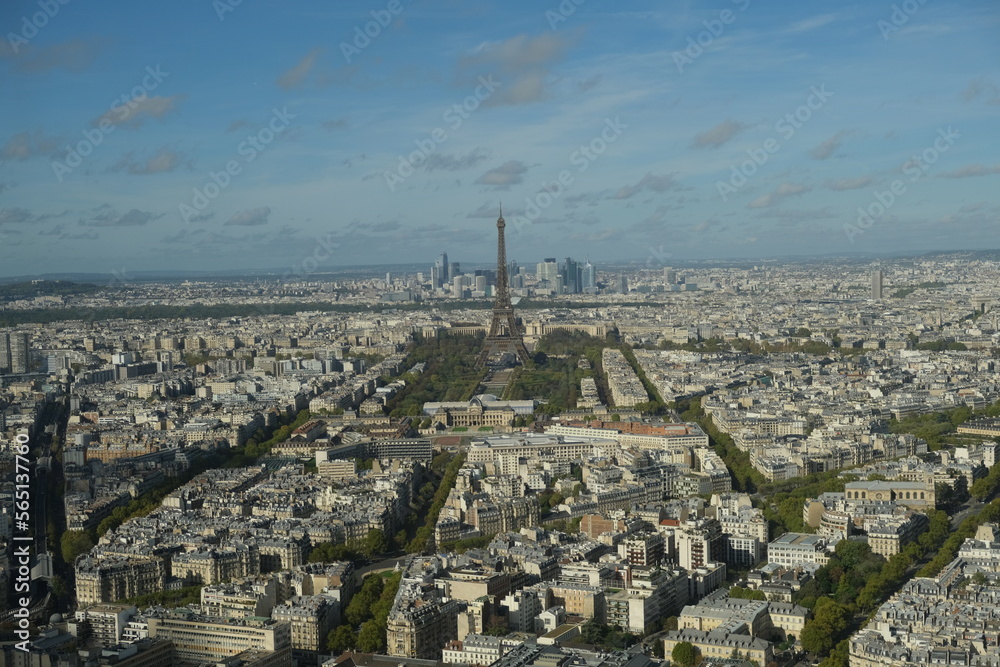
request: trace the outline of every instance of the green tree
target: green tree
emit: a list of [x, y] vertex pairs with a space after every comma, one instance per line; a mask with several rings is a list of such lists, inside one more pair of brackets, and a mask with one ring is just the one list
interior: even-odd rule
[[352, 561], [357, 558], [357, 554], [349, 545], [342, 543], [323, 543], [314, 547], [309, 553], [308, 562], [313, 563], [324, 563], [342, 561]]
[[362, 626], [358, 636], [357, 647], [360, 651], [367, 653], [376, 653], [384, 649], [386, 645], [386, 625], [374, 619], [365, 622]]
[[328, 633], [327, 640], [327, 647], [333, 654], [338, 655], [356, 647], [358, 644], [358, 636], [350, 626], [346, 625], [342, 625]]
[[820, 655], [827, 655], [831, 651], [847, 628], [851, 613], [847, 607], [828, 598], [821, 598], [817, 603], [813, 619], [806, 624], [801, 636], [802, 645], [807, 651]]
[[405, 529], [400, 529], [396, 534], [393, 539], [393, 545], [396, 549], [401, 550], [405, 547], [408, 541], [408, 537], [407, 533]]
[[394, 573], [387, 578], [383, 578], [383, 586], [378, 599], [371, 607], [371, 614], [374, 619], [386, 626], [388, 617], [397, 593], [402, 577], [402, 573]]
[[[940, 483], [935, 483], [935, 493], [936, 503], [940, 506], [949, 506], [955, 499], [955, 493], [953, 488], [950, 484]], [[973, 487], [975, 489], [975, 482]]]
[[680, 642], [676, 644], [671, 652], [671, 658], [672, 662], [682, 667], [694, 667], [700, 659], [700, 651], [692, 644], [688, 642]]
[[56, 547], [56, 541], [58, 537], [58, 533], [55, 524], [51, 519], [47, 523], [46, 533], [47, 539], [47, 545], [50, 551], [55, 551]]
[[375, 529], [370, 529], [366, 537], [362, 542], [361, 549], [363, 554], [370, 558], [380, 555], [386, 552], [387, 548], [387, 542], [385, 536], [382, 531]]
[[507, 621], [500, 617], [493, 617], [491, 620], [485, 631], [486, 635], [497, 637], [504, 637], [509, 634], [510, 630]]
[[972, 496], [978, 500], [984, 500], [994, 494], [1000, 486], [1000, 465], [993, 465], [986, 476], [976, 480], [972, 485], [969, 491]]
[[761, 601], [766, 601], [766, 596], [762, 591], [755, 589], [748, 589], [735, 586], [732, 586], [729, 592], [729, 596], [732, 598], [754, 600]]
[[603, 625], [591, 620], [584, 624], [581, 628], [581, 636], [586, 643], [595, 645], [603, 643], [608, 630], [607, 626]]
[[849, 640], [845, 639], [840, 641], [825, 659], [820, 663], [820, 667], [848, 667], [849, 663]]
[[[65, 580], [61, 577], [55, 574], [50, 581], [50, 586], [53, 593], [57, 598], [65, 598], [69, 593]], [[981, 572], [976, 574], [982, 574]]]
[[428, 505], [428, 499], [425, 494], [426, 484], [421, 489], [419, 494], [422, 508], [420, 515], [424, 517], [424, 525], [417, 529], [415, 537], [406, 546], [406, 551], [410, 553], [418, 553], [427, 549], [432, 538], [439, 513], [443, 508], [450, 491], [454, 486], [460, 469], [464, 462], [466, 456], [464, 452], [446, 459], [441, 454], [432, 461], [432, 470], [441, 468], [439, 462], [447, 461], [441, 481], [435, 488], [431, 482], [432, 496]]
[[201, 586], [190, 586], [178, 589], [159, 591], [119, 601], [119, 603], [128, 604], [141, 608], [157, 605], [171, 608], [199, 603]]
[[90, 535], [85, 531], [78, 531], [74, 530], [64, 532], [61, 538], [61, 552], [64, 562], [69, 565], [73, 564], [78, 556], [91, 550], [94, 545]]
[[972, 417], [973, 412], [968, 406], [961, 406], [952, 411], [951, 416], [951, 421], [953, 426], [957, 427]]
[[835, 546], [835, 553], [845, 570], [853, 570], [861, 563], [864, 558], [871, 554], [871, 549], [867, 543], [848, 540], [842, 540]]
[[373, 617], [372, 608], [381, 597], [384, 586], [384, 579], [379, 574], [370, 574], [365, 578], [361, 588], [352, 598], [346, 610], [346, 619], [351, 626], [356, 627]]

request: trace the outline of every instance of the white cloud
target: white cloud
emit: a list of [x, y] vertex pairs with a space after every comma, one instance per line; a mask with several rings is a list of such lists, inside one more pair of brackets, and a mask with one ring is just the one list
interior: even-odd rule
[[484, 106], [518, 105], [541, 101], [550, 97], [550, 89], [554, 82], [552, 66], [564, 58], [567, 51], [576, 41], [578, 32], [546, 33], [537, 36], [519, 35], [503, 41], [483, 43], [472, 53], [461, 57], [457, 64], [457, 84], [462, 87], [474, 84], [480, 76], [495, 75], [500, 86], [482, 102]]
[[486, 172], [476, 180], [476, 183], [487, 185], [499, 189], [507, 189], [510, 185], [522, 183], [524, 174], [530, 169], [524, 162], [511, 160], [497, 167]]
[[708, 147], [717, 148], [723, 145], [733, 138], [741, 131], [749, 126], [730, 119], [728, 119], [707, 130], [696, 135], [693, 142], [693, 146], [697, 148], [704, 148]]
[[264, 225], [268, 223], [271, 212], [270, 207], [264, 206], [237, 212], [224, 223], [225, 226], [253, 226]]
[[772, 192], [755, 199], [748, 204], [746, 208], [763, 208], [773, 206], [777, 204], [788, 197], [801, 194], [810, 190], [808, 186], [790, 183], [782, 183]]
[[302, 85], [314, 67], [322, 50], [318, 47], [311, 50], [295, 65], [281, 74], [276, 81], [277, 85], [284, 90], [288, 90], [296, 88]]

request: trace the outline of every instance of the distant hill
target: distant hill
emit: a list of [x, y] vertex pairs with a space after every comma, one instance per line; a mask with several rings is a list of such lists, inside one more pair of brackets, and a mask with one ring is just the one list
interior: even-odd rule
[[984, 249], [980, 250], [940, 250], [927, 252], [920, 257], [931, 257], [939, 259], [947, 259], [949, 258], [967, 260], [993, 261], [1000, 260], [1000, 249]]
[[104, 287], [91, 283], [80, 283], [58, 280], [39, 280], [4, 284], [0, 284], [0, 300], [7, 301], [40, 296], [61, 296], [91, 294], [101, 291]]

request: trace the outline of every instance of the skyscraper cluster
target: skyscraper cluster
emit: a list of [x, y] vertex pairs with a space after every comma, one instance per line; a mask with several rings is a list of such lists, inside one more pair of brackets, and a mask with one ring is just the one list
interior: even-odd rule
[[[554, 257], [547, 257], [535, 265], [534, 276], [537, 287], [551, 294], [597, 294], [597, 268], [587, 259], [581, 262], [568, 256], [561, 262]], [[448, 253], [442, 252], [431, 267], [430, 282], [432, 290], [443, 290], [460, 298], [471, 297], [494, 296], [493, 290], [496, 284], [496, 272], [492, 269], [478, 269], [462, 272], [459, 263], [448, 261]], [[512, 260], [507, 263], [508, 288], [519, 290], [531, 285], [531, 274], [527, 268]]]
[[[450, 262], [446, 252], [442, 252], [431, 267], [430, 278], [431, 285], [434, 290], [444, 290], [451, 293], [454, 298], [459, 298], [491, 296], [491, 291], [496, 279], [496, 272], [491, 269], [477, 269], [463, 273], [459, 262]], [[519, 269], [516, 262], [511, 262], [508, 269], [515, 277]], [[521, 286], [521, 280], [517, 279], [517, 286]]]
[[[562, 263], [555, 258], [546, 258], [535, 266], [535, 278], [539, 287], [550, 290], [556, 294], [598, 293], [596, 269], [589, 259], [582, 263], [567, 256]], [[462, 274], [459, 262], [450, 262], [446, 252], [442, 252], [431, 267], [430, 282], [433, 289], [443, 289], [455, 295], [463, 295], [467, 291], [471, 291], [473, 297], [485, 295], [490, 296], [491, 288], [495, 286], [496, 274], [492, 269], [478, 269]], [[526, 279], [530, 282], [530, 276], [526, 268], [512, 260], [507, 263], [508, 288], [521, 289], [527, 286]]]
[[554, 258], [545, 258], [543, 262], [538, 263], [536, 269], [536, 277], [539, 282], [546, 282], [553, 286], [555, 285], [559, 272], [558, 261]]
[[431, 283], [434, 288], [441, 288], [450, 283], [454, 284], [455, 279], [461, 275], [460, 264], [457, 262], [449, 262], [447, 252], [442, 252], [431, 268]]
[[431, 282], [433, 287], [439, 288], [449, 281], [449, 270], [448, 257], [446, 252], [442, 252], [439, 257], [435, 262], [431, 269]]
[[536, 277], [540, 283], [545, 283], [558, 294], [577, 294], [596, 289], [596, 269], [588, 260], [583, 265], [567, 256], [561, 264], [554, 258], [546, 258], [536, 266]]

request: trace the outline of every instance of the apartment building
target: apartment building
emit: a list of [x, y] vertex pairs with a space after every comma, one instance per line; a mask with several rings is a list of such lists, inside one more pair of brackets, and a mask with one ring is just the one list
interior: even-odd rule
[[603, 624], [606, 616], [606, 609], [605, 592], [602, 588], [579, 583], [556, 581], [546, 584], [538, 584], [549, 588], [551, 603], [547, 606], [560, 606], [564, 608], [567, 615], [581, 617], [587, 619], [592, 619]]
[[677, 614], [688, 600], [689, 594], [688, 574], [683, 570], [662, 570], [658, 568], [629, 568], [626, 578], [625, 588], [611, 591], [606, 594], [607, 625], [616, 625], [630, 632], [645, 634], [654, 628], [658, 629], [662, 619]]
[[149, 638], [170, 640], [174, 645], [176, 664], [183, 667], [223, 662], [234, 656], [252, 652], [256, 660], [261, 660], [259, 667], [292, 667], [291, 632], [289, 624], [272, 620], [245, 619], [224, 621], [199, 615], [185, 608], [147, 614]]
[[773, 661], [773, 646], [770, 641], [744, 634], [737, 634], [724, 631], [708, 632], [690, 628], [686, 629], [668, 632], [664, 641], [665, 655], [670, 655], [677, 644], [685, 642], [692, 644], [698, 649], [704, 659], [727, 659], [737, 652], [746, 660], [752, 660], [763, 666]]
[[665, 553], [665, 540], [661, 534], [653, 532], [630, 535], [619, 544], [619, 554], [624, 556], [631, 565], [648, 566], [657, 565], [663, 560]]
[[460, 641], [456, 640], [449, 642], [442, 651], [441, 662], [448, 664], [463, 664], [472, 667], [488, 667], [504, 656], [507, 652], [523, 643], [520, 639], [505, 637], [495, 637], [478, 634], [470, 634]]
[[224, 547], [212, 548], [203, 548], [175, 555], [172, 559], [172, 574], [190, 584], [213, 584], [244, 577], [260, 574], [260, 555], [258, 546], [233, 543]]
[[486, 463], [499, 461], [504, 457], [524, 458], [530, 461], [537, 460], [572, 460], [586, 459], [592, 456], [612, 454], [620, 448], [615, 440], [597, 437], [588, 438], [550, 435], [519, 434], [512, 436], [498, 435], [475, 441], [470, 445], [467, 459], [468, 463]]
[[339, 601], [326, 595], [293, 596], [283, 604], [275, 606], [270, 617], [275, 621], [287, 623], [290, 627], [293, 656], [301, 663], [314, 664], [319, 653], [326, 650], [326, 639], [329, 632], [336, 626], [340, 616], [340, 608]]
[[789, 567], [795, 567], [807, 564], [824, 565], [828, 560], [826, 539], [818, 535], [799, 533], [786, 533], [769, 543], [767, 553], [769, 563]]
[[104, 558], [99, 560], [88, 556], [81, 556], [75, 564], [77, 601], [79, 605], [84, 606], [126, 599], [164, 590], [166, 586], [166, 575], [167, 567], [164, 559], [153, 557], [131, 557], [117, 556]]
[[249, 578], [233, 582], [202, 586], [200, 594], [201, 610], [204, 615], [213, 617], [227, 618], [269, 617], [277, 601], [277, 585], [274, 577], [263, 577], [261, 578]]
[[674, 538], [676, 546], [678, 565], [687, 570], [696, 570], [713, 562], [724, 561], [726, 554], [726, 541], [719, 522], [715, 519], [697, 519], [690, 521], [684, 522], [674, 530]]
[[75, 617], [77, 624], [86, 627], [78, 632], [78, 636], [88, 635], [93, 642], [101, 646], [113, 646], [119, 643], [122, 639], [125, 626], [138, 612], [136, 607], [128, 605], [104, 604], [98, 604], [77, 611]]
[[454, 600], [431, 599], [427, 600], [421, 598], [400, 600], [398, 596], [387, 622], [387, 653], [393, 656], [436, 660], [440, 655], [442, 646], [458, 637], [458, 616], [461, 610], [460, 603]]

